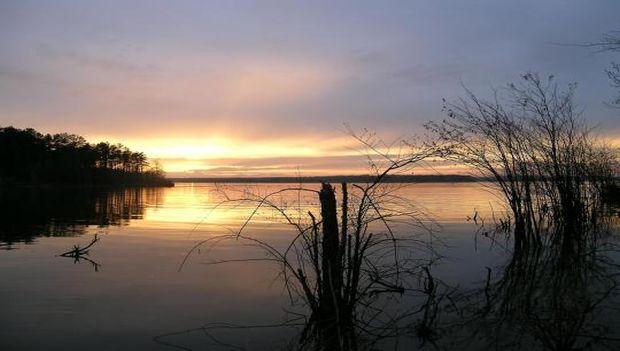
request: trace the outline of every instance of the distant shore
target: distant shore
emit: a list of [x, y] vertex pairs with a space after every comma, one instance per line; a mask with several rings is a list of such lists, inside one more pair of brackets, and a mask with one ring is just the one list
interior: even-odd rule
[[[295, 177], [205, 177], [183, 178], [166, 178], [175, 183], [320, 183], [324, 182], [331, 183], [340, 183], [344, 182], [351, 183], [366, 183], [374, 181], [375, 177], [370, 175], [345, 175], [341, 176], [317, 176]], [[481, 180], [471, 176], [463, 175], [391, 175], [382, 180], [383, 183], [463, 183], [480, 181]]]

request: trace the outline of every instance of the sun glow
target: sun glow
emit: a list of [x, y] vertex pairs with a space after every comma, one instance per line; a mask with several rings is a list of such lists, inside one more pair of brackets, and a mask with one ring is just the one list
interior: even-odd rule
[[[312, 169], [303, 168], [304, 159], [316, 164], [322, 157], [329, 157], [350, 156], [354, 151], [352, 137], [342, 136], [322, 139], [301, 136], [296, 138], [271, 138], [263, 137], [257, 138], [231, 137], [225, 138], [214, 133], [210, 136], [200, 137], [175, 137], [160, 136], [147, 138], [142, 137], [127, 139], [120, 139], [104, 135], [88, 137], [93, 141], [105, 140], [122, 143], [132, 149], [141, 151], [148, 155], [151, 160], [157, 160], [166, 172], [171, 176], [201, 176], [208, 175], [217, 176], [239, 174], [250, 171], [252, 175], [265, 175], [284, 174], [293, 175], [299, 167], [305, 172], [312, 172]], [[267, 164], [261, 160], [272, 160], [274, 164]], [[222, 131], [220, 135], [228, 134]], [[352, 171], [348, 173], [358, 173]]]
[[279, 144], [263, 143], [255, 143], [249, 142], [245, 143], [219, 139], [208, 139], [195, 141], [179, 140], [164, 140], [152, 145], [143, 145], [140, 149], [142, 150], [153, 158], [177, 158], [181, 157], [187, 159], [213, 159], [234, 157], [255, 158], [261, 157], [288, 156], [319, 156], [324, 154], [322, 150], [311, 146], [293, 145], [286, 143]]
[[288, 156], [311, 157], [348, 154], [352, 151], [352, 138], [346, 137], [319, 140], [302, 136], [295, 138], [268, 138], [252, 139], [213, 137], [207, 137], [201, 138], [173, 137], [136, 138], [122, 140], [111, 136], [97, 136], [89, 138], [94, 141], [105, 140], [113, 142], [119, 142], [133, 149], [144, 152], [151, 158], [215, 159], [233, 157], [253, 158], [266, 157], [283, 157]]
[[[294, 138], [252, 138], [211, 136], [186, 138], [182, 137], [169, 137], [135, 138], [123, 140], [107, 136], [101, 136], [93, 139], [108, 140], [122, 143], [133, 149], [146, 153], [150, 159], [158, 162], [170, 177], [179, 178], [196, 177], [299, 176], [344, 175], [365, 174], [369, 172], [368, 153], [356, 139], [344, 134], [327, 138], [301, 136]], [[430, 159], [415, 169], [415, 174], [435, 174], [440, 169], [446, 169], [452, 173], [464, 173], [464, 169]]]

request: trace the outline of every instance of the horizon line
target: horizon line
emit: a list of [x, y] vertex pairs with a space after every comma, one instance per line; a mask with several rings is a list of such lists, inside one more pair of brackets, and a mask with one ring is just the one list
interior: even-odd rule
[[[224, 176], [182, 177], [167, 177], [167, 179], [174, 182], [217, 183], [293, 183], [297, 182], [308, 183], [333, 182], [366, 182], [376, 178], [376, 175], [366, 174], [361, 175], [336, 175], [314, 176], [233, 176], [228, 177]], [[475, 182], [485, 179], [469, 175], [457, 174], [434, 175], [388, 175], [382, 180], [385, 182], [449, 182]]]

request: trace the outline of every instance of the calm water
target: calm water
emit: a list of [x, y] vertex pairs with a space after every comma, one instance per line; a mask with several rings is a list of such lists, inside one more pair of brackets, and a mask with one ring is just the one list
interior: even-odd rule
[[[172, 349], [167, 343], [194, 349], [223, 350], [235, 349], [230, 344], [251, 350], [285, 349], [300, 331], [292, 328], [215, 328], [224, 323], [235, 325], [272, 325], [290, 317], [288, 297], [277, 275], [278, 268], [264, 262], [238, 262], [211, 265], [215, 260], [262, 257], [260, 252], [236, 242], [224, 242], [209, 250], [204, 247], [192, 254], [180, 271], [181, 264], [191, 248], [199, 242], [240, 228], [252, 211], [252, 206], [222, 203], [221, 189], [209, 184], [180, 184], [172, 188], [113, 191], [80, 190], [62, 191], [26, 189], [0, 192], [0, 297], [2, 313], [0, 317], [0, 350], [44, 350], [160, 350]], [[428, 218], [427, 224], [436, 229], [444, 257], [434, 269], [438, 277], [454, 286], [473, 287], [484, 281], [487, 267], [500, 267], [508, 260], [502, 244], [476, 234], [478, 226], [466, 219], [478, 211], [479, 217], [491, 222], [491, 210], [502, 211], [496, 199], [485, 187], [474, 184], [415, 184], [399, 190], [399, 195], [413, 200]], [[268, 209], [258, 213], [245, 229], [246, 233], [281, 247], [290, 240], [293, 232], [278, 220], [277, 214]], [[289, 211], [303, 213], [316, 207], [316, 199], [292, 194], [278, 197], [279, 204], [290, 206]], [[89, 258], [98, 264], [56, 256], [77, 244], [88, 244], [96, 234], [101, 240], [92, 247]], [[230, 185], [224, 191], [240, 195], [245, 191], [265, 193], [287, 185]], [[617, 327], [613, 317], [603, 316], [612, 332]], [[419, 345], [415, 340], [405, 341], [401, 345]], [[193, 329], [206, 325], [214, 327], [205, 331]]]

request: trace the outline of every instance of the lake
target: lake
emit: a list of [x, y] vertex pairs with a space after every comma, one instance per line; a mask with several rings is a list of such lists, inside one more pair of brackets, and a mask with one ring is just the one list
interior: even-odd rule
[[[278, 325], [304, 314], [303, 306], [292, 304], [276, 265], [260, 260], [265, 254], [241, 241], [205, 241], [243, 229], [246, 234], [280, 247], [286, 246], [295, 234], [274, 209], [262, 208], [244, 225], [256, 207], [248, 202], [225, 201], [225, 195], [238, 198], [270, 193], [280, 188], [300, 186], [295, 184], [229, 185], [178, 183], [174, 187], [113, 190], [81, 189], [62, 190], [29, 188], [0, 190], [0, 300], [3, 306], [0, 321], [0, 350], [142, 350], [195, 349], [220, 350], [243, 349], [254, 350], [295, 349], [301, 327]], [[431, 265], [433, 273], [453, 301], [437, 329], [444, 339], [464, 340], [465, 330], [475, 324], [471, 319], [458, 320], [460, 315], [472, 316], [474, 300], [488, 292], [487, 267], [501, 280], [510, 257], [509, 240], [484, 234], [503, 212], [502, 204], [486, 184], [462, 183], [429, 183], [423, 184], [395, 185], [398, 196], [412, 201], [419, 211], [420, 226], [397, 226], [423, 241], [432, 242], [437, 253], [421, 252], [419, 259], [438, 260]], [[539, 319], [540, 324], [548, 323], [573, 345], [604, 349], [617, 346], [618, 319], [612, 311], [616, 306], [615, 290], [603, 295], [574, 326], [564, 311], [544, 312], [548, 319]], [[449, 340], [405, 336], [386, 336], [372, 345], [376, 349], [408, 349], [414, 346], [430, 348], [454, 346]], [[307, 211], [317, 211], [318, 202], [313, 196], [293, 191], [276, 196], [274, 200], [290, 214], [304, 216]], [[547, 341], [559, 338], [543, 328], [527, 327], [519, 340], [538, 349], [553, 349]], [[82, 260], [58, 256], [76, 245], [86, 246], [96, 235], [99, 239]], [[604, 285], [609, 283], [603, 279], [619, 272], [597, 267], [597, 273], [586, 277]], [[399, 301], [396, 297], [394, 311], [404, 309], [413, 301]], [[615, 252], [605, 251], [606, 261], [619, 262]], [[570, 301], [591, 301], [587, 292]], [[523, 322], [511, 311], [512, 326]], [[615, 231], [602, 240], [613, 244]], [[454, 329], [462, 331], [464, 339], [454, 338]], [[302, 186], [318, 189], [317, 183]]]

